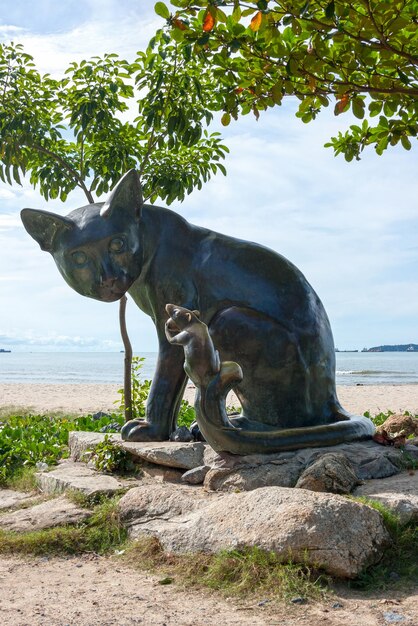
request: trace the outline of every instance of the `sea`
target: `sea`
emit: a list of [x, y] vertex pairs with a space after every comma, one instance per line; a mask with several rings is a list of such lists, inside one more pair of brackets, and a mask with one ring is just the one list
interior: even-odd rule
[[[124, 354], [109, 352], [12, 352], [10, 353], [0, 353], [0, 383], [78, 384], [83, 383], [108, 383], [120, 385], [123, 378], [123, 370]], [[418, 352], [352, 353], [337, 352], [336, 357], [336, 381], [338, 385], [418, 384]], [[154, 352], [147, 353], [140, 354], [144, 359], [141, 372], [141, 379], [152, 379], [158, 354]]]

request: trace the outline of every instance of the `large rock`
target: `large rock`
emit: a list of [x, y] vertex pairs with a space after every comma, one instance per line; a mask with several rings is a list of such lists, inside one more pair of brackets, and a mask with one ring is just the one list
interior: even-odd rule
[[351, 463], [344, 454], [338, 453], [329, 453], [320, 457], [309, 466], [302, 474], [296, 483], [296, 487], [319, 492], [324, 492], [342, 494], [348, 494], [360, 483], [354, 471]]
[[106, 494], [110, 495], [132, 486], [136, 486], [137, 481], [120, 479], [113, 476], [99, 473], [92, 469], [88, 468], [85, 464], [68, 461], [63, 461], [56, 467], [50, 471], [38, 473], [36, 475], [36, 480], [41, 491], [47, 494], [57, 494], [62, 493], [67, 490], [76, 490], [90, 497], [102, 494]]
[[402, 473], [388, 478], [377, 480], [371, 480], [360, 486], [354, 491], [354, 495], [359, 496], [365, 496], [371, 499], [379, 501], [396, 514], [399, 518], [402, 524], [415, 520], [418, 521], [418, 473], [411, 474], [407, 473]]
[[273, 550], [285, 560], [289, 559], [322, 568], [334, 576], [351, 578], [357, 576], [361, 570], [380, 559], [383, 547], [391, 541], [379, 513], [372, 508], [333, 494], [314, 493], [309, 491], [274, 487], [261, 488], [250, 492], [226, 494], [215, 493], [203, 495], [204, 491], [196, 487], [173, 491], [173, 486], [160, 485], [150, 493], [146, 487], [139, 487], [130, 491], [120, 501], [121, 520], [126, 524], [132, 537], [147, 534], [157, 536], [167, 551], [186, 553], [201, 552], [217, 552], [222, 549], [243, 548], [250, 546], [258, 546], [266, 550]]
[[40, 530], [52, 527], [78, 523], [86, 519], [92, 514], [89, 510], [78, 507], [63, 496], [58, 498], [41, 503], [34, 506], [9, 513], [0, 516], [0, 529], [19, 532], [26, 532]]

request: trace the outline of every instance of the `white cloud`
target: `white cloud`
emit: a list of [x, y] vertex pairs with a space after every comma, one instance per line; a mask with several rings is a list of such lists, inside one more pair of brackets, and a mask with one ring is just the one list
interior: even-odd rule
[[[137, 50], [144, 49], [157, 28], [161, 26], [161, 20], [155, 16], [153, 9], [153, 3], [139, 3], [136, 11], [130, 11], [117, 15], [117, 4], [113, 1], [102, 7], [101, 3], [91, 2], [92, 19], [83, 22], [68, 30], [61, 29], [48, 34], [34, 33], [24, 29], [16, 29], [13, 33], [13, 41], [23, 44], [26, 52], [34, 56], [37, 66], [42, 73], [47, 72], [53, 75], [60, 74], [67, 68], [70, 62], [83, 60], [93, 56], [111, 52], [116, 52], [121, 56], [132, 60]], [[4, 41], [10, 38], [7, 31], [2, 34], [0, 29], [0, 36]]]

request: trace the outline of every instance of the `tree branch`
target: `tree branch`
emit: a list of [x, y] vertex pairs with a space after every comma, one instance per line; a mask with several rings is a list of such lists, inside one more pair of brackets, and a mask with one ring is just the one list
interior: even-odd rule
[[56, 161], [77, 181], [77, 185], [82, 189], [89, 203], [94, 204], [94, 199], [90, 191], [86, 186], [83, 179], [80, 176], [77, 171], [68, 164], [67, 161], [52, 151], [38, 144], [34, 143], [28, 146], [45, 155], [50, 157]]

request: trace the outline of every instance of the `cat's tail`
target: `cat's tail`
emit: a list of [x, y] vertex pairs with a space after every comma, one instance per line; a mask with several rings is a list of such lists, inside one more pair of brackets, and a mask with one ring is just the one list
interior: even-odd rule
[[350, 416], [342, 421], [337, 421], [329, 424], [309, 427], [302, 427], [290, 429], [279, 429], [263, 425], [263, 429], [254, 429], [250, 424], [236, 427], [226, 414], [226, 397], [229, 391], [242, 380], [242, 372], [240, 366], [233, 362], [223, 362], [219, 371], [205, 388], [198, 390], [196, 405], [197, 422], [202, 433], [206, 440], [216, 452], [224, 451], [239, 455], [259, 453], [269, 453], [299, 449], [299, 448], [329, 446], [347, 442], [371, 438], [374, 432], [374, 425], [368, 418], [359, 416]]

